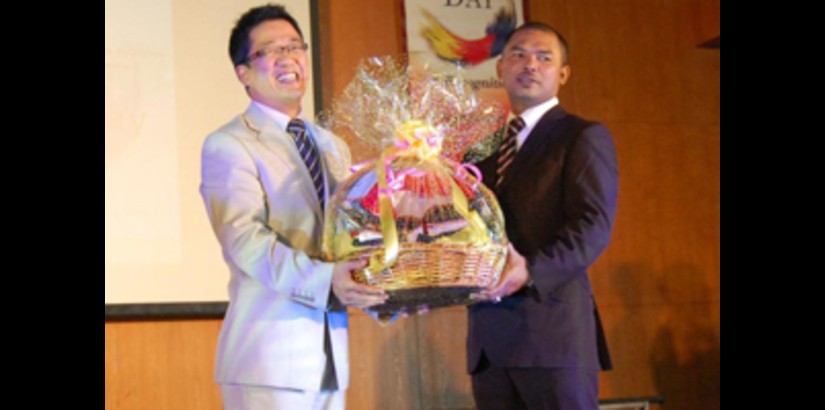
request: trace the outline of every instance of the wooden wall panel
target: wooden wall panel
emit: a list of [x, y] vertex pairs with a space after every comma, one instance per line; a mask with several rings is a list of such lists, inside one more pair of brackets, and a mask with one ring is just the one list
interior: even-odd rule
[[422, 409], [464, 409], [473, 407], [470, 379], [466, 372], [465, 352], [467, 328], [467, 308], [462, 306], [458, 306], [433, 311], [415, 318], [418, 323], [418, 356], [421, 381]]
[[365, 57], [379, 55], [400, 55], [404, 50], [404, 29], [402, 19], [403, 1], [384, 1], [350, 0], [346, 1], [318, 0], [319, 9], [323, 97], [324, 107], [328, 107], [333, 97], [339, 95], [352, 78], [359, 61]]
[[414, 318], [408, 319], [400, 319], [392, 325], [383, 327], [363, 312], [351, 310], [350, 323], [350, 356], [351, 376], [350, 387], [347, 392], [347, 406], [352, 409], [381, 410], [388, 408], [403, 410], [421, 410], [421, 381], [419, 372], [418, 341], [415, 336], [417, 332], [417, 322]]
[[182, 321], [135, 322], [107, 322], [105, 326], [105, 408], [112, 410], [184, 410], [188, 409], [209, 410], [221, 410], [221, 405], [218, 388], [213, 379], [214, 357], [220, 320]]
[[[567, 110], [605, 123], [614, 134], [620, 169], [620, 199], [613, 241], [590, 272], [616, 369], [600, 375], [602, 397], [665, 394], [667, 410], [718, 409], [720, 394], [720, 51], [696, 48], [699, 43], [719, 34], [719, 0], [587, 0], [527, 0], [529, 18], [551, 23], [570, 40], [573, 75], [559, 97]], [[352, 381], [347, 396], [350, 409], [456, 409], [472, 407], [469, 379], [464, 373], [464, 338], [466, 334], [466, 311], [457, 307], [405, 319], [383, 329], [362, 312], [352, 312], [350, 330]], [[220, 320], [106, 323], [106, 409], [220, 409], [219, 393], [212, 381], [214, 351]], [[322, 105], [326, 108], [348, 83], [360, 58], [374, 55], [403, 53], [402, 1], [319, 0]], [[366, 159], [362, 148], [352, 146], [355, 160]]]
[[[664, 125], [640, 123], [608, 123], [616, 140], [620, 166], [620, 200], [612, 243], [591, 271], [591, 277], [607, 334], [615, 369], [600, 375], [602, 397], [664, 394], [668, 399], [667, 409], [719, 408], [720, 356], [720, 240], [719, 129], [718, 125]], [[696, 392], [703, 392], [702, 396], [692, 396]]]

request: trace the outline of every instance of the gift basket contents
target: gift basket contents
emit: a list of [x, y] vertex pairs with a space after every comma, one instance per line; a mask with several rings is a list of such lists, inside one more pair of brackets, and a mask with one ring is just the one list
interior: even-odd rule
[[330, 260], [368, 259], [367, 267], [354, 273], [355, 281], [383, 288], [389, 296], [386, 303], [367, 309], [379, 322], [389, 323], [402, 314], [415, 314], [436, 308], [471, 303], [470, 294], [496, 283], [505, 264], [507, 243], [502, 214], [494, 194], [481, 183], [480, 173], [471, 163], [462, 164], [459, 159], [470, 146], [484, 140], [501, 127], [507, 113], [498, 103], [477, 99], [470, 86], [461, 80], [460, 73], [436, 73], [408, 68], [404, 62], [390, 57], [372, 57], [360, 63], [354, 78], [322, 119], [325, 126], [340, 135], [351, 138], [376, 149], [377, 158], [354, 166], [354, 173], [339, 186], [327, 205], [323, 245], [325, 256]]

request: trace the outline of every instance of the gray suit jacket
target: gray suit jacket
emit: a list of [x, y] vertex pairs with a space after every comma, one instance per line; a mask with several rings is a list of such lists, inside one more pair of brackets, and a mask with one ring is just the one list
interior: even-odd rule
[[[320, 389], [326, 359], [323, 348], [325, 311], [329, 311], [331, 338], [339, 389], [348, 386], [347, 311], [336, 303], [330, 291], [333, 264], [321, 261], [322, 212], [308, 172], [290, 136], [253, 103], [246, 111], [207, 137], [202, 148], [201, 194], [211, 223], [230, 271], [229, 306], [219, 336], [215, 376], [218, 383], [265, 385], [316, 391]], [[347, 176], [350, 159], [349, 150], [342, 140], [308, 122], [308, 131], [315, 139], [322, 157], [327, 196]]]

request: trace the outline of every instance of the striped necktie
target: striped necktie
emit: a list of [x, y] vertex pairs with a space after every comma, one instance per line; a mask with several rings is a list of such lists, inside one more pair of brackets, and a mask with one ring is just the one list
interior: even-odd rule
[[504, 140], [498, 149], [497, 168], [496, 190], [499, 189], [505, 176], [506, 171], [514, 159], [516, 154], [517, 139], [516, 136], [524, 127], [525, 123], [521, 117], [517, 117], [509, 122]]
[[287, 126], [287, 132], [291, 134], [299, 153], [305, 164], [313, 181], [314, 187], [322, 209], [324, 206], [324, 185], [319, 155], [313, 140], [308, 137], [304, 122], [297, 118], [291, 120]]

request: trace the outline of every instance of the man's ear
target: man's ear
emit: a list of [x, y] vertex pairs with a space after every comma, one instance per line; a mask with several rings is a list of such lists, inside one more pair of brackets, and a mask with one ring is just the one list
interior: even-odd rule
[[560, 85], [564, 85], [569, 79], [571, 74], [571, 69], [570, 65], [565, 65], [561, 68], [560, 73], [560, 82], [559, 80]]
[[249, 78], [249, 73], [250, 67], [244, 64], [240, 64], [235, 67], [236, 76], [241, 83], [248, 87], [250, 79]]

